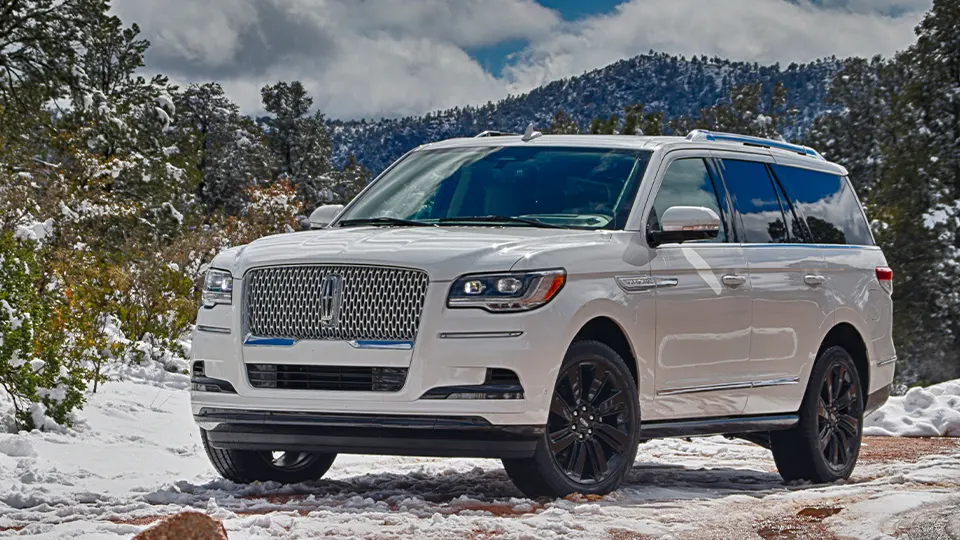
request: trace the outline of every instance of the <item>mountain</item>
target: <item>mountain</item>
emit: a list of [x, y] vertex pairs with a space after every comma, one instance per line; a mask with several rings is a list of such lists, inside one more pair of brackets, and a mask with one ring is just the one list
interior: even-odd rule
[[[725, 97], [732, 87], [760, 81], [769, 91], [776, 82], [782, 82], [788, 90], [791, 103], [799, 112], [798, 130], [803, 130], [825, 109], [824, 100], [833, 76], [840, 69], [840, 61], [834, 58], [803, 64], [792, 64], [783, 70], [779, 64], [769, 66], [704, 57], [687, 58], [653, 53], [624, 60], [579, 76], [553, 82], [527, 93], [484, 105], [460, 107], [419, 116], [375, 121], [330, 121], [335, 161], [340, 165], [353, 153], [361, 163], [377, 174], [407, 151], [423, 143], [454, 137], [472, 136], [484, 130], [520, 132], [531, 122], [542, 128], [549, 126], [555, 113], [562, 109], [572, 116], [584, 131], [593, 117], [620, 114], [627, 105], [644, 104], [647, 111], [663, 111], [667, 119], [683, 116], [694, 116], [703, 108], [712, 106]], [[796, 136], [796, 132], [784, 135]]]

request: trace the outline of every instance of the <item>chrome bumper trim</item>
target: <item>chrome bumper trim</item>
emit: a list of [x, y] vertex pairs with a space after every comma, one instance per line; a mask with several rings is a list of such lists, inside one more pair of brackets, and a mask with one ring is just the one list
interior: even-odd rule
[[523, 335], [523, 331], [501, 331], [499, 332], [444, 332], [439, 334], [440, 339], [472, 339], [495, 338], [511, 338]]
[[399, 350], [412, 350], [414, 347], [414, 341], [397, 341], [375, 340], [353, 340], [348, 342], [348, 344], [355, 348], [362, 349], [376, 349]]
[[232, 333], [230, 328], [202, 325], [197, 325], [195, 330], [202, 332], [222, 334], [228, 335]]

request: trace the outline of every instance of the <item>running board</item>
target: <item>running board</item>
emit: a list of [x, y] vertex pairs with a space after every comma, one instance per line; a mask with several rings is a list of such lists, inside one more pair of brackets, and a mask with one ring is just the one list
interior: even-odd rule
[[673, 420], [650, 422], [642, 422], [640, 432], [641, 438], [679, 437], [701, 435], [735, 434], [781, 430], [791, 428], [799, 422], [799, 416], [795, 414], [725, 417], [713, 418], [700, 418], [684, 420]]

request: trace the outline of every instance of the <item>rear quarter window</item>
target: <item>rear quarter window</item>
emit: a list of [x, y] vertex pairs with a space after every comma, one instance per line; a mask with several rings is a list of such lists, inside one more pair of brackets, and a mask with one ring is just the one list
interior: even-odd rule
[[863, 245], [874, 245], [873, 240], [863, 212], [848, 180], [844, 177], [828, 173], [774, 164], [773, 169], [780, 183], [800, 216], [807, 224], [814, 242], [824, 244]]

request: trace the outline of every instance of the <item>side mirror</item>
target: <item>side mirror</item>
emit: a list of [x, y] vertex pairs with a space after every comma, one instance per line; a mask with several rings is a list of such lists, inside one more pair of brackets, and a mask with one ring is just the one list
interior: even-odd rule
[[648, 231], [648, 238], [652, 247], [667, 243], [680, 243], [688, 241], [717, 239], [721, 228], [721, 220], [715, 211], [705, 207], [681, 206], [675, 206], [667, 209], [660, 218], [661, 230], [654, 230]]
[[343, 205], [323, 205], [314, 210], [308, 219], [309, 223], [311, 229], [321, 229], [326, 227], [337, 217], [344, 207]]

